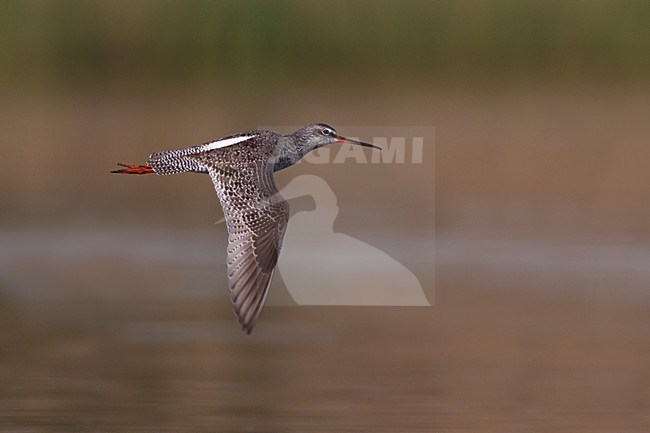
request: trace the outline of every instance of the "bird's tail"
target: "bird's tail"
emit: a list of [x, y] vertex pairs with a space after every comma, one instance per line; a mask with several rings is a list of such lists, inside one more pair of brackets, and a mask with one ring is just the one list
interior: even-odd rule
[[203, 172], [205, 171], [196, 160], [190, 157], [191, 149], [186, 149], [184, 150], [175, 150], [156, 152], [150, 156], [147, 163], [153, 170], [156, 174], [163, 175], [173, 174], [187, 172]]
[[131, 174], [149, 174], [154, 173], [160, 175], [164, 175], [188, 172], [206, 172], [205, 168], [201, 167], [197, 161], [191, 157], [193, 148], [182, 150], [175, 150], [156, 152], [149, 157], [147, 164], [137, 165], [118, 163], [118, 165], [125, 168], [112, 171], [112, 173]]

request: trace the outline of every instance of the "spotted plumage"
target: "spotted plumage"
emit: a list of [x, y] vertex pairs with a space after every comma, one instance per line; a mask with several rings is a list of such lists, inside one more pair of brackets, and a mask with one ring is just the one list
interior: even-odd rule
[[304, 127], [286, 136], [270, 130], [257, 130], [232, 135], [185, 149], [156, 152], [150, 156], [146, 165], [119, 164], [124, 168], [113, 173], [166, 175], [186, 172], [207, 173], [212, 180], [223, 211], [228, 233], [227, 264], [228, 285], [235, 314], [242, 329], [247, 333], [251, 332], [260, 315], [274, 274], [289, 216], [289, 204], [281, 197], [272, 173], [290, 166], [312, 150], [336, 142], [345, 142], [379, 149], [379, 147], [340, 136], [332, 127], [322, 123], [316, 123]]

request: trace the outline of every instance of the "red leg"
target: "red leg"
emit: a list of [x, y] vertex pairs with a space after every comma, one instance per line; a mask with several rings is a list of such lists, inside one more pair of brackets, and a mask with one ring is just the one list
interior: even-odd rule
[[153, 169], [147, 165], [134, 165], [128, 164], [118, 163], [119, 166], [125, 167], [125, 169], [122, 169], [111, 171], [111, 173], [132, 174], [138, 174], [138, 175], [154, 173]]

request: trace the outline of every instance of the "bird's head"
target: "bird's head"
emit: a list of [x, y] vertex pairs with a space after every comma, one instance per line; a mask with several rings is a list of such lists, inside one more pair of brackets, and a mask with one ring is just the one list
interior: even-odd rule
[[334, 143], [348, 143], [361, 146], [373, 148], [381, 150], [381, 148], [375, 145], [347, 138], [342, 136], [332, 127], [323, 123], [314, 123], [301, 128], [291, 134], [302, 155], [307, 153], [312, 150]]

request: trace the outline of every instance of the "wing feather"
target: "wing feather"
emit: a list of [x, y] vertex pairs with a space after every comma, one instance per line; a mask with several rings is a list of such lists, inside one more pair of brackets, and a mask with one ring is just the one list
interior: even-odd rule
[[279, 255], [289, 215], [289, 204], [281, 197], [273, 178], [273, 166], [265, 162], [250, 161], [236, 166], [217, 166], [208, 168], [224, 212], [224, 216], [228, 231], [227, 268], [229, 290], [234, 311], [243, 330], [248, 333], [252, 331], [260, 315], [267, 296]]

